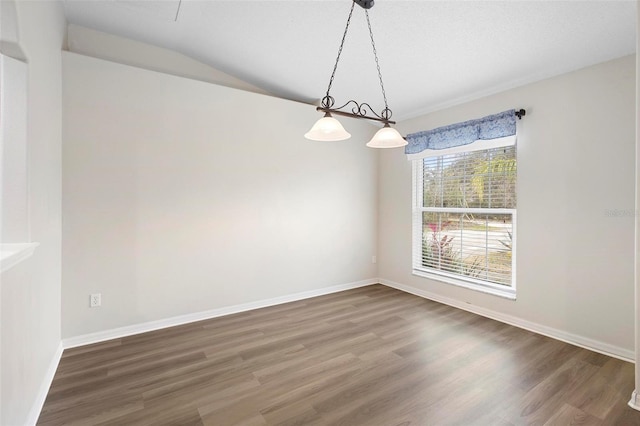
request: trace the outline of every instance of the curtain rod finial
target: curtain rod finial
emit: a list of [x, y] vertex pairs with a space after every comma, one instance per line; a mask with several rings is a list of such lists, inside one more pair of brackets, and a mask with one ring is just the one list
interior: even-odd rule
[[515, 111], [515, 115], [519, 118], [517, 119], [522, 119], [522, 117], [526, 115], [526, 111], [524, 109], [520, 109]]

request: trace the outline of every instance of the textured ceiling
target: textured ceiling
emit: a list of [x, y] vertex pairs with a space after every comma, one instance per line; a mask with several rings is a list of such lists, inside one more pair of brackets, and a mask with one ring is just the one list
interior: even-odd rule
[[[395, 118], [407, 118], [452, 104], [633, 53], [636, 42], [636, 1], [421, 1], [377, 0], [370, 15], [388, 100]], [[281, 97], [309, 103], [316, 103], [325, 93], [351, 3], [347, 0], [289, 1], [172, 1], [66, 0], [65, 7], [69, 22], [181, 52]], [[379, 112], [383, 104], [363, 10], [356, 5], [350, 29], [331, 93], [339, 104], [352, 99], [369, 103]]]

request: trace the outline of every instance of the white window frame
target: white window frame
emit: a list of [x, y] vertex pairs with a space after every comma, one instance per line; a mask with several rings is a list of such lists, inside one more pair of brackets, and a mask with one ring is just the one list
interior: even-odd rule
[[[424, 207], [424, 187], [423, 162], [425, 158], [460, 153], [491, 149], [499, 147], [498, 144], [506, 145], [502, 139], [493, 141], [479, 141], [469, 145], [446, 150], [436, 151], [437, 155], [432, 152], [411, 158], [412, 170], [412, 274], [418, 276], [458, 286], [477, 291], [515, 300], [516, 294], [517, 236], [516, 228], [517, 220], [517, 209], [493, 208], [452, 208]], [[422, 266], [423, 218], [423, 212], [462, 213], [491, 214], [510, 214], [512, 218], [512, 245], [511, 286], [506, 286]], [[517, 163], [517, 148], [516, 150], [516, 165]]]

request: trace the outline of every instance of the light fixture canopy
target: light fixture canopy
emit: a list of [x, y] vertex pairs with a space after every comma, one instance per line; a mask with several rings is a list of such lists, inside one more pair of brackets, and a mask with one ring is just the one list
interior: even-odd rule
[[[400, 147], [407, 144], [403, 137], [394, 129], [389, 126], [396, 123], [391, 120], [392, 112], [388, 105], [372, 31], [368, 11], [374, 4], [374, 0], [353, 0], [340, 46], [338, 52], [335, 64], [331, 75], [326, 94], [321, 101], [321, 105], [315, 109], [325, 112], [325, 116], [316, 122], [310, 131], [305, 134], [307, 139], [322, 141], [335, 141], [347, 139], [351, 136], [331, 114], [377, 121], [384, 123], [384, 127], [377, 132], [367, 146], [375, 148], [383, 148]], [[364, 9], [372, 47], [385, 107], [378, 115], [368, 103], [359, 103], [352, 99], [340, 107], [334, 107], [335, 101], [330, 92], [342, 51], [354, 8], [356, 3]], [[346, 107], [351, 111], [344, 111]]]

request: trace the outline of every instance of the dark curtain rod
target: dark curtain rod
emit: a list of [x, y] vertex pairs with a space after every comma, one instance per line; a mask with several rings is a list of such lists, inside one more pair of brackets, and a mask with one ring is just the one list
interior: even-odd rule
[[519, 118], [517, 119], [522, 119], [522, 117], [526, 115], [526, 111], [524, 109], [520, 109], [515, 111], [515, 115]]

